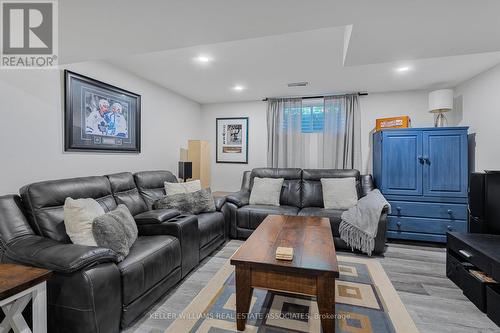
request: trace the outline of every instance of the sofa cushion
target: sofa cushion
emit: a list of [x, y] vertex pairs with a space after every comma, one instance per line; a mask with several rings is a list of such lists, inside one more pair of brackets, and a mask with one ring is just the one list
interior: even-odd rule
[[212, 212], [210, 213], [202, 213], [197, 215], [198, 221], [198, 226], [200, 238], [200, 248], [208, 244], [212, 241], [221, 236], [224, 236], [224, 228], [225, 226], [224, 221], [224, 217], [223, 213], [219, 212]]
[[197, 214], [205, 212], [212, 212], [216, 211], [214, 198], [209, 188], [205, 189], [202, 189], [198, 191], [189, 193], [180, 193], [171, 195], [167, 195], [155, 201], [153, 205], [153, 209], [175, 209], [179, 211], [183, 214]]
[[280, 206], [280, 197], [283, 184], [285, 178], [267, 178], [253, 177], [253, 184], [249, 200], [250, 205], [265, 205]]
[[190, 193], [198, 191], [202, 189], [200, 180], [192, 180], [194, 181], [180, 182], [164, 182], [165, 192], [167, 196], [172, 195], [183, 193]]
[[344, 178], [323, 178], [321, 179], [324, 207], [326, 209], [348, 209], [356, 205], [358, 200], [358, 195], [356, 187], [356, 179], [353, 177], [348, 177]]
[[129, 254], [123, 261], [118, 264], [122, 281], [122, 301], [124, 305], [128, 305], [151, 288], [161, 280], [167, 276], [175, 269], [181, 266], [181, 255], [180, 244], [177, 238], [170, 236], [140, 236], [131, 248]]
[[356, 189], [359, 199], [362, 195], [361, 177], [359, 171], [354, 169], [303, 169], [303, 181], [301, 189], [302, 193], [301, 197], [302, 199], [302, 207], [323, 207], [323, 195], [322, 191], [321, 178], [343, 178], [354, 177], [356, 180]]
[[139, 192], [143, 198], [147, 205], [148, 209], [152, 209], [155, 201], [161, 197], [165, 196], [165, 191], [164, 182], [177, 182], [177, 178], [169, 171], [144, 171], [142, 172], [138, 172], [134, 174], [134, 179]]
[[340, 237], [339, 231], [339, 227], [341, 220], [341, 216], [344, 210], [332, 209], [326, 209], [318, 207], [308, 207], [301, 209], [298, 213], [299, 216], [313, 216], [326, 217], [330, 219], [331, 226], [332, 232], [334, 237]]
[[134, 216], [143, 212], [147, 211], [147, 206], [145, 202], [141, 196], [137, 187], [134, 180], [133, 174], [129, 172], [125, 172], [108, 175], [106, 176], [110, 183], [112, 192], [117, 204], [122, 204], [126, 205], [130, 212]]
[[73, 198], [67, 197], [63, 208], [64, 216], [64, 223], [66, 231], [72, 242], [75, 244], [91, 246], [97, 246], [97, 244], [92, 230], [94, 219], [105, 214], [104, 210], [100, 204], [93, 199], [89, 198], [71, 199]]
[[70, 197], [74, 199], [87, 198], [93, 198], [103, 207], [105, 212], [115, 209], [117, 205], [113, 196], [108, 178], [99, 176], [87, 177], [38, 182], [24, 186], [20, 191], [27, 216], [31, 225], [37, 234], [62, 242], [69, 243], [70, 239], [66, 232], [64, 224], [64, 216], [63, 208], [66, 198]]
[[238, 227], [242, 228], [251, 229], [256, 229], [265, 218], [269, 215], [297, 215], [299, 208], [291, 206], [283, 205], [279, 206], [259, 205], [248, 205], [242, 207], [237, 210], [237, 215]]
[[301, 193], [302, 173], [302, 169], [294, 168], [256, 168], [252, 170], [250, 178], [250, 191], [253, 186], [253, 177], [266, 178], [284, 178], [284, 180], [280, 196], [280, 205], [301, 207]]
[[119, 262], [128, 255], [130, 249], [138, 237], [138, 229], [134, 219], [125, 205], [120, 204], [116, 209], [94, 219], [92, 226], [92, 232], [98, 246], [111, 249], [117, 253]]

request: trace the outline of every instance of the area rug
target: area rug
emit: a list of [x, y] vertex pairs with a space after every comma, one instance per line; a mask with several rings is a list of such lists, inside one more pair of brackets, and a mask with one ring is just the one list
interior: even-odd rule
[[[338, 256], [340, 277], [336, 282], [336, 333], [419, 333], [416, 327], [379, 262], [374, 259], [345, 256]], [[234, 268], [228, 261], [166, 331], [170, 333], [185, 332], [205, 332], [216, 333], [236, 332], [235, 313], [235, 291]], [[254, 290], [245, 332], [264, 332], [268, 333], [287, 332], [321, 332], [321, 327], [316, 300], [312, 297], [255, 289]]]

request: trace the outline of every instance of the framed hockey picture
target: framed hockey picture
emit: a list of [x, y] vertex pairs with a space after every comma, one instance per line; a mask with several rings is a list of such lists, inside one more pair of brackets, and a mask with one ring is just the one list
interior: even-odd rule
[[245, 164], [248, 163], [248, 117], [243, 117], [241, 118], [216, 118], [216, 163], [241, 163]]
[[73, 72], [65, 70], [65, 151], [123, 152], [139, 153], [141, 140], [141, 96], [125, 90]]

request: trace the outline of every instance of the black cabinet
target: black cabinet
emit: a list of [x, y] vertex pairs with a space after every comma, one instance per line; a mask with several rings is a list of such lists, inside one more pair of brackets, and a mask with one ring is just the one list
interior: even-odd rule
[[448, 233], [446, 271], [447, 277], [463, 290], [464, 295], [468, 297], [481, 311], [486, 312], [493, 321], [498, 324], [500, 323], [500, 285], [495, 282], [489, 282], [482, 279], [472, 272], [477, 271], [483, 272], [496, 281], [500, 281], [500, 235], [480, 234], [456, 233]]
[[495, 323], [500, 326], [500, 285], [491, 285], [486, 288], [487, 300], [487, 316]]
[[473, 265], [461, 259], [455, 254], [452, 252], [448, 252], [447, 255], [446, 267], [446, 271], [447, 277], [455, 283], [459, 288], [463, 290], [464, 281], [464, 277], [467, 273], [469, 269], [474, 267]]

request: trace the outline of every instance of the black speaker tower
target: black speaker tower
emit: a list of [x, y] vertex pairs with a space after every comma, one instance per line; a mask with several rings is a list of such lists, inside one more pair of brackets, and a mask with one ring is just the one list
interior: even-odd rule
[[186, 182], [186, 180], [192, 177], [192, 162], [184, 161], [179, 161], [179, 166], [178, 177]]

